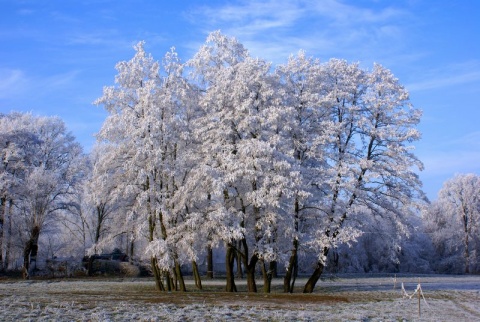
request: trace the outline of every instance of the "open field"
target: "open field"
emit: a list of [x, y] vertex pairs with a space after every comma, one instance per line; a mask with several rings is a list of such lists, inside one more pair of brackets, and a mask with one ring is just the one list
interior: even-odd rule
[[[393, 277], [370, 277], [344, 276], [320, 281], [314, 294], [280, 294], [282, 280], [274, 280], [274, 293], [270, 294], [225, 293], [221, 291], [224, 284], [223, 280], [203, 281], [206, 291], [200, 292], [194, 291], [193, 281], [188, 281], [189, 293], [160, 293], [155, 291], [153, 279], [91, 279], [77, 280], [69, 279], [24, 281], [0, 280], [0, 321], [191, 321], [374, 321], [480, 321], [480, 276], [439, 276], [432, 275], [419, 277], [425, 300], [421, 300], [421, 316], [419, 317], [417, 297], [409, 298], [402, 297], [401, 283], [403, 282], [407, 293], [412, 294], [416, 289], [419, 278], [415, 276], [397, 277], [395, 287]], [[243, 287], [244, 281], [237, 281], [239, 288]], [[305, 281], [301, 279], [297, 284], [302, 286]]]

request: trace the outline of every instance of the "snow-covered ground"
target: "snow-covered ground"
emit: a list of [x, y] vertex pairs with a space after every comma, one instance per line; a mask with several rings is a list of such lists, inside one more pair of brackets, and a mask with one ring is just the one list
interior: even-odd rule
[[[480, 321], [480, 276], [435, 276], [398, 276], [395, 281], [393, 276], [387, 277], [372, 277], [342, 276], [332, 279], [326, 279], [318, 283], [315, 294], [287, 294], [279, 293], [269, 294], [225, 293], [211, 291], [222, 287], [223, 281], [203, 281], [204, 287], [211, 290], [200, 292], [195, 291], [192, 281], [188, 282], [189, 293], [159, 293], [154, 290], [154, 282], [150, 279], [60, 280], [30, 281], [0, 281], [0, 321], [7, 321], [237, 321], [456, 321]], [[414, 292], [419, 281], [425, 298], [420, 301], [421, 316], [419, 318], [417, 294], [411, 298], [405, 298], [401, 285], [404, 284], [405, 291], [410, 295]], [[274, 291], [280, 290], [281, 280], [275, 280]], [[306, 280], [298, 280], [298, 284], [302, 285]], [[243, 281], [237, 281], [240, 289]]]

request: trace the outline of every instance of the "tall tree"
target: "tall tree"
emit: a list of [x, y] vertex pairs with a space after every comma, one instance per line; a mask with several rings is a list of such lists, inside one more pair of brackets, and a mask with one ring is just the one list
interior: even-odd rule
[[[189, 63], [204, 88], [204, 94], [201, 98], [200, 105], [203, 110], [203, 117], [199, 118], [197, 132], [199, 137], [203, 174], [209, 177], [206, 181], [212, 183], [209, 195], [220, 209], [223, 218], [217, 218], [217, 225], [223, 226], [220, 238], [226, 243], [227, 253], [226, 263], [228, 292], [235, 290], [233, 279], [233, 263], [234, 253], [239, 254], [247, 277], [248, 291], [256, 292], [255, 271], [258, 263], [275, 260], [278, 254], [274, 236], [275, 227], [282, 218], [278, 215], [279, 199], [288, 182], [284, 176], [289, 164], [283, 160], [275, 148], [280, 144], [276, 133], [278, 109], [276, 98], [274, 94], [274, 81], [269, 73], [270, 65], [261, 60], [251, 58], [243, 46], [234, 39], [214, 31], [207, 39], [206, 43]], [[265, 275], [265, 283], [269, 284], [269, 277]]]
[[299, 256], [302, 249], [306, 249], [305, 244], [309, 238], [307, 226], [315, 223], [313, 221], [306, 224], [308, 219], [312, 217], [316, 205], [314, 196], [317, 192], [313, 185], [316, 182], [320, 181], [319, 177], [325, 158], [325, 143], [328, 139], [329, 131], [331, 127], [328, 117], [329, 109], [322, 105], [324, 94], [322, 90], [322, 67], [319, 61], [305, 56], [304, 52], [300, 51], [297, 56], [291, 56], [286, 64], [277, 67], [276, 72], [278, 79], [278, 91], [282, 105], [281, 115], [282, 125], [279, 132], [281, 136], [282, 143], [279, 147], [283, 152], [291, 166], [290, 175], [292, 184], [291, 191], [291, 198], [282, 198], [291, 205], [288, 212], [290, 225], [285, 226], [286, 236], [291, 235], [291, 246], [283, 245], [283, 249], [292, 250], [283, 255], [288, 256], [284, 259], [287, 263], [284, 281], [284, 292], [293, 292], [296, 277], [298, 273]]
[[[17, 186], [12, 197], [13, 203], [17, 209], [19, 224], [25, 229], [26, 239], [23, 252], [24, 264], [24, 277], [29, 278], [36, 266], [39, 236], [44, 226], [59, 210], [64, 209], [67, 196], [73, 192], [72, 188], [78, 181], [79, 173], [77, 172], [79, 159], [82, 155], [82, 150], [79, 144], [75, 142], [75, 138], [67, 131], [64, 123], [58, 117], [35, 117], [29, 114], [13, 114], [0, 120], [5, 121], [1, 128], [9, 132], [12, 138], [17, 138], [15, 145], [20, 148], [23, 158], [8, 161], [15, 161], [15, 166], [19, 169], [17, 178], [22, 184]], [[16, 185], [10, 184], [10, 188]]]
[[185, 161], [184, 154], [189, 136], [188, 131], [189, 121], [188, 102], [193, 94], [183, 76], [183, 67], [174, 49], [167, 53], [162, 66], [146, 53], [142, 42], [135, 46], [136, 54], [130, 61], [117, 63], [118, 74], [116, 78], [117, 86], [105, 88], [103, 96], [97, 100], [95, 104], [102, 104], [109, 113], [98, 136], [99, 140], [111, 145], [117, 158], [122, 160], [123, 170], [121, 174], [125, 186], [124, 190], [133, 200], [132, 211], [136, 215], [130, 217], [137, 229], [137, 237], [148, 236], [149, 243], [146, 252], [150, 259], [156, 282], [157, 288], [161, 290], [165, 289], [162, 278], [166, 278], [166, 289], [171, 290], [175, 287], [172, 283], [174, 274], [180, 283], [180, 288], [184, 290], [180, 268], [180, 252], [177, 246], [185, 244], [179, 243], [180, 234], [176, 230], [185, 209], [177, 207], [173, 201], [185, 175]]
[[318, 208], [321, 209], [322, 224], [317, 226], [311, 245], [317, 249], [318, 261], [315, 269], [304, 287], [304, 292], [312, 292], [324, 268], [324, 262], [333, 244], [343, 239], [349, 239], [348, 231], [343, 230], [345, 221], [355, 212], [356, 205], [361, 205], [370, 209], [372, 214], [391, 217], [398, 225], [402, 225], [401, 217], [412, 213], [412, 209], [423, 196], [421, 189], [421, 183], [414, 170], [424, 168], [412, 152], [411, 142], [420, 139], [420, 134], [415, 128], [419, 121], [421, 113], [410, 105], [407, 92], [390, 71], [375, 63], [372, 72], [366, 72], [360, 69], [357, 64], [349, 64], [342, 60], [332, 59], [325, 66], [325, 84], [327, 91], [324, 104], [330, 109], [329, 119], [334, 125], [327, 148], [323, 182], [316, 183], [322, 193], [318, 194]]
[[480, 268], [478, 265], [478, 255], [480, 247], [480, 176], [473, 174], [460, 174], [445, 182], [438, 195], [438, 200], [433, 203], [424, 216], [427, 231], [432, 235], [432, 239], [440, 258], [440, 270], [458, 272], [462, 269], [464, 273], [478, 272]]

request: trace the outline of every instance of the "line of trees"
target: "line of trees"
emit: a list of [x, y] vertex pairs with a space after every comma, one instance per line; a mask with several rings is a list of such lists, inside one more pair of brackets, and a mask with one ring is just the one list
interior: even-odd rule
[[[478, 180], [469, 178], [474, 191], [467, 208], [452, 195], [458, 186], [446, 185], [437, 203], [427, 206], [416, 171], [424, 168], [413, 152], [413, 143], [421, 136], [416, 129], [421, 113], [409, 103], [408, 94], [391, 72], [376, 63], [371, 70], [362, 69], [358, 64], [335, 59], [323, 63], [300, 52], [282, 65], [274, 66], [261, 59], [251, 57], [242, 44], [218, 32], [213, 32], [192, 59], [182, 64], [174, 48], [159, 62], [146, 53], [143, 41], [135, 46], [136, 53], [131, 60], [118, 63], [114, 86], [105, 87], [102, 96], [95, 103], [109, 111], [92, 152], [85, 156], [60, 119], [14, 113], [0, 116], [0, 142], [2, 150], [0, 197], [0, 269], [12, 267], [11, 259], [21, 250], [25, 278], [33, 274], [40, 240], [46, 245], [45, 256], [64, 254], [89, 255], [117, 247], [124, 249], [131, 261], [147, 261], [159, 290], [186, 290], [182, 274], [186, 266], [193, 272], [197, 287], [202, 288], [198, 265], [206, 260], [210, 278], [212, 273], [214, 252], [224, 254], [227, 291], [236, 291], [235, 274], [245, 275], [249, 292], [257, 292], [256, 277], [260, 272], [264, 291], [269, 293], [272, 279], [279, 271], [284, 271], [284, 292], [293, 292], [299, 272], [310, 276], [302, 291], [312, 292], [325, 269], [343, 271], [420, 270], [426, 272], [442, 266], [453, 250], [463, 249], [464, 260], [448, 266], [453, 273], [461, 267], [466, 272], [478, 271], [479, 223]], [[448, 219], [456, 216], [463, 209], [462, 244], [456, 244], [437, 228], [452, 229]]]

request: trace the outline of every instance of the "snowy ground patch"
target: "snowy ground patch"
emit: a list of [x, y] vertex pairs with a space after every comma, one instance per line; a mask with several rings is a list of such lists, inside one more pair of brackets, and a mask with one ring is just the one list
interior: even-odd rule
[[[227, 293], [215, 291], [214, 287], [222, 288], [223, 280], [205, 281], [205, 287], [212, 290], [201, 292], [194, 291], [193, 284], [188, 285], [190, 292], [184, 293], [159, 293], [154, 290], [154, 282], [148, 279], [70, 280], [22, 281], [0, 281], [0, 320], [5, 321], [186, 321], [361, 321], [471, 321], [480, 320], [480, 276], [447, 276], [397, 277], [377, 277], [373, 278], [348, 276], [320, 281], [314, 294], [291, 294], [275, 293], [269, 294]], [[402, 297], [401, 282], [408, 293], [413, 293], [419, 280], [426, 300], [421, 302], [421, 317], [418, 313], [418, 297], [410, 299]], [[281, 285], [281, 280], [276, 280], [275, 285]], [[299, 286], [305, 281], [299, 280]]]

